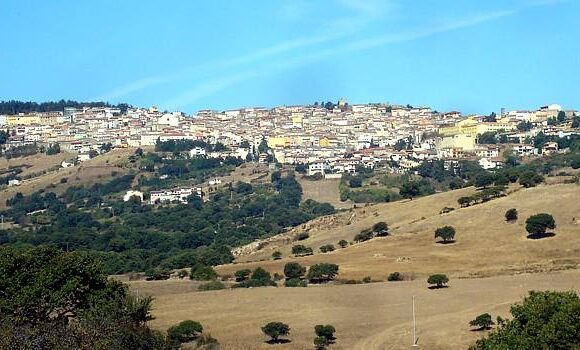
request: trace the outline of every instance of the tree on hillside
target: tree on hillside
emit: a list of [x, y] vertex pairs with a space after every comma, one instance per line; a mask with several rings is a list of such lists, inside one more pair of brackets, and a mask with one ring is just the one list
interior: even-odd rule
[[261, 328], [263, 333], [272, 338], [267, 342], [272, 343], [289, 342], [289, 340], [281, 340], [280, 337], [284, 337], [290, 334], [290, 329], [289, 325], [281, 322], [269, 322]]
[[492, 185], [495, 179], [494, 175], [490, 173], [486, 172], [482, 172], [476, 176], [475, 181], [474, 183], [476, 187], [481, 187], [485, 189], [488, 186]]
[[513, 208], [512, 208], [508, 210], [507, 210], [505, 214], [506, 221], [508, 222], [512, 222], [517, 221], [518, 217], [518, 214], [517, 209]]
[[435, 274], [429, 276], [427, 282], [431, 285], [435, 285], [430, 287], [430, 288], [434, 288], [436, 289], [445, 287], [448, 282], [448, 277], [444, 274]]
[[234, 273], [234, 276], [236, 280], [236, 282], [242, 282], [246, 281], [249, 277], [251, 273], [251, 270], [249, 269], [241, 269], [243, 270], [239, 270]]
[[338, 273], [339, 266], [335, 264], [327, 263], [321, 263], [310, 266], [306, 278], [312, 283], [320, 283], [327, 282], [333, 279]]
[[312, 255], [313, 253], [312, 248], [304, 246], [305, 245], [294, 245], [292, 248], [292, 254], [296, 256], [297, 257], [301, 256]]
[[462, 208], [465, 207], [469, 206], [473, 199], [472, 197], [463, 196], [458, 199], [458, 203]]
[[323, 349], [327, 346], [333, 343], [337, 339], [333, 336], [336, 331], [335, 327], [331, 325], [315, 325], [314, 329], [316, 336], [314, 340], [314, 344], [317, 349]]
[[485, 313], [478, 316], [473, 320], [469, 322], [469, 325], [473, 327], [479, 327], [478, 330], [486, 330], [491, 328], [491, 326], [495, 324], [492, 320], [491, 316], [489, 313]]
[[274, 260], [280, 260], [282, 257], [282, 253], [279, 251], [274, 251], [272, 254], [273, 261]]
[[580, 298], [574, 291], [565, 292], [545, 291], [531, 291], [523, 302], [511, 306], [510, 312], [514, 319], [508, 320], [498, 318], [498, 328], [490, 333], [488, 337], [479, 340], [469, 349], [474, 350], [519, 349], [541, 350], [546, 349], [577, 349], [580, 343]]
[[190, 279], [195, 280], [205, 281], [217, 279], [218, 275], [212, 267], [200, 263], [196, 263], [191, 269], [190, 274]]
[[307, 269], [299, 264], [300, 263], [294, 262], [288, 262], [284, 267], [284, 274], [286, 278], [287, 279], [300, 278], [305, 275], [306, 270]]
[[445, 226], [436, 229], [434, 238], [442, 238], [443, 240], [443, 244], [446, 244], [453, 241], [455, 236], [455, 229], [451, 226]]
[[373, 231], [369, 229], [364, 229], [366, 230], [363, 230], [359, 233], [354, 236], [353, 240], [358, 243], [361, 242], [367, 241], [373, 238], [375, 236], [374, 235]]
[[535, 236], [541, 237], [546, 234], [547, 229], [555, 229], [556, 225], [555, 221], [552, 215], [545, 213], [541, 213], [534, 215], [530, 216], [526, 221], [526, 230], [529, 234], [528, 237]]
[[527, 171], [520, 175], [519, 180], [520, 185], [524, 186], [526, 188], [534, 187], [539, 184], [545, 181], [543, 176], [532, 171]]
[[325, 253], [334, 251], [335, 249], [334, 245], [330, 244], [328, 244], [321, 246], [319, 249], [321, 253]]
[[339, 241], [338, 244], [341, 248], [344, 248], [348, 246], [348, 242], [345, 240], [343, 239]]
[[388, 231], [389, 229], [387, 223], [383, 222], [379, 222], [375, 224], [374, 224], [372, 228], [373, 232], [378, 236], [384, 236], [388, 235]]

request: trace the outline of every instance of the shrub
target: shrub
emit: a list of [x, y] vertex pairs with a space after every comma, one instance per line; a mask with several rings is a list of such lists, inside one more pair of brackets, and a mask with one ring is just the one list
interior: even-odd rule
[[64, 177], [60, 179], [60, 183], [63, 184], [67, 183], [68, 182], [68, 178]]
[[507, 210], [505, 214], [506, 221], [511, 222], [516, 221], [518, 218], [518, 214], [517, 210], [518, 209], [512, 208], [508, 210]]
[[388, 281], [402, 281], [403, 279], [403, 277], [401, 273], [397, 272], [392, 272], [394, 273], [389, 274], [387, 278]]
[[458, 199], [458, 203], [462, 208], [465, 207], [469, 206], [473, 200], [472, 197], [463, 196]]
[[249, 269], [243, 269], [235, 272], [234, 274], [236, 281], [237, 282], [241, 282], [246, 281], [249, 277], [251, 273], [251, 270]]
[[366, 284], [367, 283], [371, 283], [372, 281], [371, 277], [369, 276], [367, 276], [363, 278], [362, 281], [362, 282]]
[[367, 241], [373, 238], [374, 236], [373, 232], [369, 229], [366, 229], [354, 236], [353, 240], [358, 243], [361, 242]]
[[303, 232], [299, 234], [298, 235], [296, 238], [297, 241], [300, 241], [305, 240], [309, 238], [309, 233], [305, 232]]
[[177, 276], [178, 274], [178, 278], [183, 279], [189, 276], [189, 272], [188, 274], [187, 270], [180, 270], [179, 272], [178, 270]]
[[305, 274], [306, 270], [307, 269], [299, 264], [300, 263], [294, 262], [290, 262], [285, 265], [284, 270], [284, 274], [287, 280], [288, 279], [299, 279]]
[[338, 245], [342, 248], [344, 248], [348, 246], [348, 242], [347, 241], [343, 239], [344, 240], [340, 240], [338, 243]]
[[211, 282], [204, 283], [198, 286], [198, 290], [200, 291], [204, 291], [221, 290], [226, 288], [224, 284], [222, 282], [218, 281], [209, 281]]
[[152, 268], [154, 269], [149, 269], [145, 271], [146, 280], [148, 281], [157, 280], [165, 280], [169, 279], [170, 275], [170, 271], [166, 269], [160, 268]]
[[190, 274], [190, 279], [194, 280], [207, 281], [217, 279], [218, 275], [212, 267], [200, 263], [196, 263], [191, 269]]
[[279, 342], [279, 337], [283, 336], [287, 336], [290, 332], [290, 328], [287, 324], [280, 322], [269, 322], [261, 328], [263, 333], [270, 337], [273, 343]]
[[469, 322], [469, 325], [473, 327], [479, 327], [479, 330], [485, 330], [491, 328], [491, 326], [495, 324], [492, 320], [492, 318], [490, 314], [489, 313], [485, 313], [478, 316], [473, 320]]
[[199, 322], [190, 320], [186, 320], [181, 322], [177, 325], [170, 327], [167, 332], [170, 340], [180, 343], [188, 342], [196, 339], [203, 330], [203, 326]]
[[307, 282], [298, 278], [292, 278], [285, 281], [284, 284], [285, 287], [307, 287]]
[[431, 285], [436, 285], [429, 288], [442, 288], [449, 282], [448, 277], [444, 274], [436, 274], [429, 276], [427, 282]]
[[335, 249], [334, 245], [330, 244], [325, 244], [327, 245], [324, 245], [319, 248], [322, 253], [325, 253], [330, 252], [335, 250]]
[[296, 245], [292, 247], [292, 254], [296, 256], [296, 257], [301, 256], [312, 255], [313, 253], [312, 248], [306, 247], [303, 245]]
[[317, 349], [324, 349], [328, 345], [333, 343], [335, 339], [334, 334], [337, 330], [331, 325], [316, 325], [314, 328], [316, 336], [314, 340], [314, 344]]
[[384, 236], [388, 235], [388, 229], [389, 231], [388, 225], [384, 222], [379, 222], [375, 224], [374, 224], [372, 228], [372, 231], [379, 236]]
[[276, 251], [272, 253], [272, 256], [273, 260], [280, 260], [282, 257], [282, 253], [280, 251]]

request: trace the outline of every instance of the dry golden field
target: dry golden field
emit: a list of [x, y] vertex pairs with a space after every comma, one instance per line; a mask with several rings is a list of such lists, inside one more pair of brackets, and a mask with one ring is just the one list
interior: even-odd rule
[[336, 208], [344, 209], [353, 207], [353, 202], [349, 200], [341, 203], [339, 189], [340, 179], [328, 179], [313, 181], [302, 179], [298, 173], [297, 179], [303, 189], [303, 200], [312, 199], [322, 203], [331, 203]]
[[[509, 305], [522, 300], [529, 290], [571, 290], [580, 291], [580, 270], [571, 270], [548, 274], [542, 273], [472, 279], [451, 279], [447, 289], [429, 290], [424, 279], [402, 282], [389, 282], [353, 285], [313, 286], [306, 288], [263, 288], [226, 290], [207, 292], [193, 292], [193, 281], [130, 282], [133, 290], [138, 289], [140, 295], [155, 295], [152, 327], [163, 330], [185, 319], [197, 320], [203, 324], [206, 331], [219, 340], [222, 349], [312, 349], [313, 327], [317, 324], [333, 324], [337, 330], [337, 342], [329, 349], [358, 349], [362, 350], [387, 349], [409, 349], [412, 339], [412, 296], [416, 296], [418, 339], [422, 349], [440, 350], [455, 349], [465, 349], [486, 332], [472, 332], [467, 323], [479, 314], [487, 312], [494, 318], [499, 315], [509, 317]], [[259, 327], [270, 321], [283, 321], [291, 326], [290, 343], [282, 345], [267, 345]]]
[[[413, 200], [382, 204], [348, 211], [335, 216], [318, 219], [276, 239], [259, 251], [239, 256], [236, 263], [218, 267], [218, 271], [223, 274], [231, 274], [239, 269], [261, 266], [272, 272], [282, 273], [284, 264], [289, 261], [297, 261], [306, 266], [321, 262], [337, 263], [340, 267], [340, 278], [357, 279], [370, 275], [373, 279], [384, 280], [389, 273], [396, 271], [421, 277], [441, 271], [455, 277], [479, 277], [518, 272], [547, 271], [574, 268], [580, 263], [580, 224], [573, 222], [573, 218], [580, 220], [580, 186], [558, 184], [527, 189], [518, 189], [506, 197], [466, 208], [458, 208], [457, 198], [474, 193], [473, 187], [434, 195]], [[389, 224], [391, 235], [322, 254], [317, 252], [320, 246], [329, 243], [336, 244], [341, 238], [351, 242], [353, 235], [379, 221], [384, 221]], [[554, 237], [537, 240], [526, 239], [525, 221], [528, 216], [545, 211], [553, 215], [557, 224]], [[299, 243], [313, 248], [316, 253], [312, 256], [295, 258], [290, 255], [291, 246], [298, 243], [291, 239], [300, 231], [308, 231], [311, 237]], [[434, 241], [434, 229], [445, 225], [450, 225], [456, 228], [456, 243], [444, 245]], [[519, 211], [519, 220], [512, 224], [505, 222], [504, 213], [512, 207]], [[278, 249], [284, 256], [283, 260], [272, 261], [271, 254]], [[438, 214], [443, 207], [455, 207], [454, 211], [447, 214]], [[344, 224], [349, 217], [354, 217], [350, 225]]]
[[[261, 266], [273, 273], [282, 273], [284, 264], [295, 260], [306, 266], [321, 262], [337, 263], [340, 267], [338, 279], [361, 279], [366, 276], [384, 281], [389, 273], [396, 271], [404, 273], [409, 280], [403, 282], [383, 282], [366, 284], [313, 286], [306, 288], [261, 288], [198, 292], [196, 282], [174, 280], [155, 282], [136, 281], [129, 283], [133, 291], [155, 297], [152, 326], [163, 331], [180, 320], [191, 319], [200, 321], [208, 332], [219, 340], [223, 349], [312, 349], [313, 327], [317, 324], [331, 324], [336, 327], [338, 340], [330, 349], [406, 349], [411, 345], [411, 299], [416, 295], [419, 345], [424, 349], [465, 349], [484, 333], [471, 331], [467, 323], [481, 313], [488, 312], [494, 316], [509, 317], [509, 304], [520, 301], [531, 290], [580, 290], [580, 227], [573, 218], [580, 218], [580, 185], [553, 184], [524, 190], [514, 185], [509, 196], [466, 208], [458, 208], [457, 198], [474, 193], [473, 187], [412, 200], [369, 206], [312, 221], [299, 228], [272, 240], [266, 247], [255, 253], [241, 255], [236, 263], [217, 267], [219, 274], [228, 275], [240, 269]], [[295, 242], [290, 239], [299, 232], [309, 231], [311, 237], [301, 243], [314, 248], [343, 239], [352, 240], [353, 235], [379, 221], [386, 221], [391, 228], [389, 237], [378, 238], [329, 253], [300, 258], [289, 257], [290, 248]], [[525, 218], [539, 212], [552, 213], [556, 221], [555, 236], [538, 240], [527, 239], [525, 233]], [[269, 321], [283, 321], [291, 326], [290, 344], [268, 345], [259, 328]], [[432, 232], [442, 225], [453, 225], [457, 231], [455, 243], [444, 245], [435, 243]], [[428, 290], [426, 276], [433, 273], [446, 273], [450, 278], [450, 287], [438, 290]], [[519, 220], [512, 224], [505, 223], [504, 214], [508, 208], [518, 208]], [[283, 251], [284, 259], [272, 262], [270, 255], [275, 250]], [[442, 207], [455, 207], [454, 212], [440, 214]]]

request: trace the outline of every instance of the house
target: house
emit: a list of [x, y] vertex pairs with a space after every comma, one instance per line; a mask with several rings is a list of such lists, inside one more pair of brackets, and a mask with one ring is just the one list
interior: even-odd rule
[[542, 148], [542, 154], [549, 155], [557, 152], [559, 148], [558, 147], [558, 143], [556, 142], [547, 142]]
[[21, 181], [17, 179], [10, 179], [12, 180], [8, 180], [8, 185], [9, 187], [14, 186], [19, 186], [21, 183]]
[[201, 187], [190, 187], [186, 188], [178, 188], [166, 190], [156, 191], [151, 191], [150, 196], [150, 204], [165, 203], [169, 203], [177, 201], [182, 203], [187, 204], [187, 198], [192, 195], [196, 195], [202, 198], [203, 194]]
[[531, 145], [521, 144], [517, 145], [514, 145], [512, 149], [516, 154], [520, 156], [537, 154], [537, 150]]
[[211, 180], [207, 183], [211, 186], [214, 186], [222, 183], [222, 180], [218, 179], [219, 178], [215, 178]]
[[326, 170], [329, 170], [329, 166], [325, 163], [321, 162], [314, 162], [316, 163], [309, 164], [307, 174], [308, 176], [312, 176], [318, 174], [325, 175]]
[[191, 158], [198, 156], [204, 156], [206, 155], [206, 151], [204, 148], [200, 147], [196, 147], [192, 149], [189, 152], [190, 157], [193, 157]]
[[484, 157], [479, 160], [479, 164], [482, 168], [487, 170], [490, 169], [495, 169], [503, 167], [504, 162], [502, 158], [495, 157], [495, 158], [489, 157], [491, 158]]
[[82, 162], [87, 161], [91, 159], [90, 155], [87, 153], [81, 153], [80, 155], [79, 153], [77, 157], [78, 161]]
[[130, 190], [126, 192], [126, 193], [123, 197], [123, 201], [126, 202], [127, 202], [132, 199], [131, 198], [135, 197], [139, 198], [140, 202], [144, 201], [143, 200], [143, 192], [139, 191]]
[[74, 166], [74, 163], [65, 161], [64, 160], [61, 164], [62, 169], [63, 168], [66, 168]]

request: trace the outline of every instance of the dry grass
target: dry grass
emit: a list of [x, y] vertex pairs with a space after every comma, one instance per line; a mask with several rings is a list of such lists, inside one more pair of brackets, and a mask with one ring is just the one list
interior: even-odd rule
[[[65, 191], [69, 186], [90, 185], [96, 182], [101, 182], [108, 181], [113, 177], [111, 172], [115, 171], [120, 175], [126, 174], [127, 170], [125, 166], [128, 156], [134, 153], [135, 149], [127, 148], [125, 149], [113, 149], [112, 151], [82, 163], [77, 166], [60, 170], [27, 180], [23, 180], [20, 186], [11, 187], [0, 191], [0, 209], [5, 209], [5, 204], [6, 200], [12, 197], [18, 192], [28, 195], [34, 192], [42, 189], [60, 194]], [[61, 154], [57, 157], [53, 156], [35, 156], [34, 162], [36, 169], [53, 166], [62, 162], [61, 156], [67, 159], [74, 158], [74, 155], [68, 154]], [[67, 183], [61, 184], [60, 182], [62, 178], [67, 178]], [[41, 165], [44, 161], [47, 164]]]
[[342, 202], [340, 200], [340, 196], [339, 189], [340, 179], [328, 179], [313, 181], [303, 179], [299, 176], [297, 176], [298, 181], [303, 189], [303, 200], [312, 199], [318, 202], [331, 204], [338, 209], [347, 209], [352, 207], [354, 203], [350, 201]]
[[[193, 319], [201, 322], [206, 330], [218, 339], [223, 349], [312, 349], [313, 327], [317, 324], [333, 324], [337, 330], [337, 341], [330, 349], [407, 349], [411, 343], [411, 297], [416, 295], [418, 333], [419, 343], [423, 349], [464, 349], [485, 333], [469, 331], [468, 322], [481, 313], [489, 312], [494, 318], [499, 315], [509, 317], [509, 305], [522, 299], [529, 290], [580, 290], [580, 270], [548, 274], [529, 274], [476, 279], [451, 279], [449, 289], [429, 290], [424, 280], [356, 285], [324, 286], [301, 288], [261, 288], [207, 292], [187, 292], [182, 289], [188, 287], [189, 281], [147, 282], [131, 282], [132, 286], [155, 296], [152, 327], [163, 330], [185, 319]], [[291, 343], [283, 345], [267, 345], [259, 327], [270, 321], [283, 321], [291, 326]]]
[[[353, 214], [348, 212], [339, 214], [337, 218], [325, 218], [305, 225], [283, 239], [275, 240], [257, 253], [242, 256], [238, 258], [238, 263], [218, 267], [219, 273], [230, 274], [239, 269], [261, 266], [272, 272], [282, 273], [284, 264], [290, 261], [297, 261], [306, 266], [321, 262], [336, 263], [340, 265], [340, 278], [360, 279], [366, 276], [384, 280], [389, 273], [396, 271], [423, 276], [437, 272], [442, 272], [461, 277], [509, 274], [518, 271], [544, 271], [574, 268], [580, 263], [580, 228], [572, 219], [580, 219], [580, 186], [560, 184], [516, 191], [508, 196], [475, 206], [455, 210], [448, 214], [438, 214], [443, 207], [457, 207], [457, 198], [472, 193], [474, 189], [463, 189], [409, 201], [383, 204], [355, 210], [356, 216], [352, 225], [344, 225], [340, 218]], [[297, 243], [287, 238], [301, 230], [309, 230], [310, 238], [300, 242], [317, 250], [321, 245], [329, 243], [335, 244], [341, 239], [352, 240], [353, 236], [361, 230], [370, 227], [378, 221], [386, 221], [391, 228], [391, 237], [378, 238], [329, 253], [300, 258], [290, 257], [291, 246]], [[526, 239], [525, 218], [540, 212], [552, 213], [558, 226], [553, 237], [537, 240]], [[449, 224], [457, 229], [456, 243], [444, 245], [436, 243], [433, 236], [436, 228]], [[504, 213], [510, 208], [518, 208], [520, 219], [516, 224], [505, 223]], [[273, 262], [270, 257], [274, 250], [280, 250], [286, 258]]]

